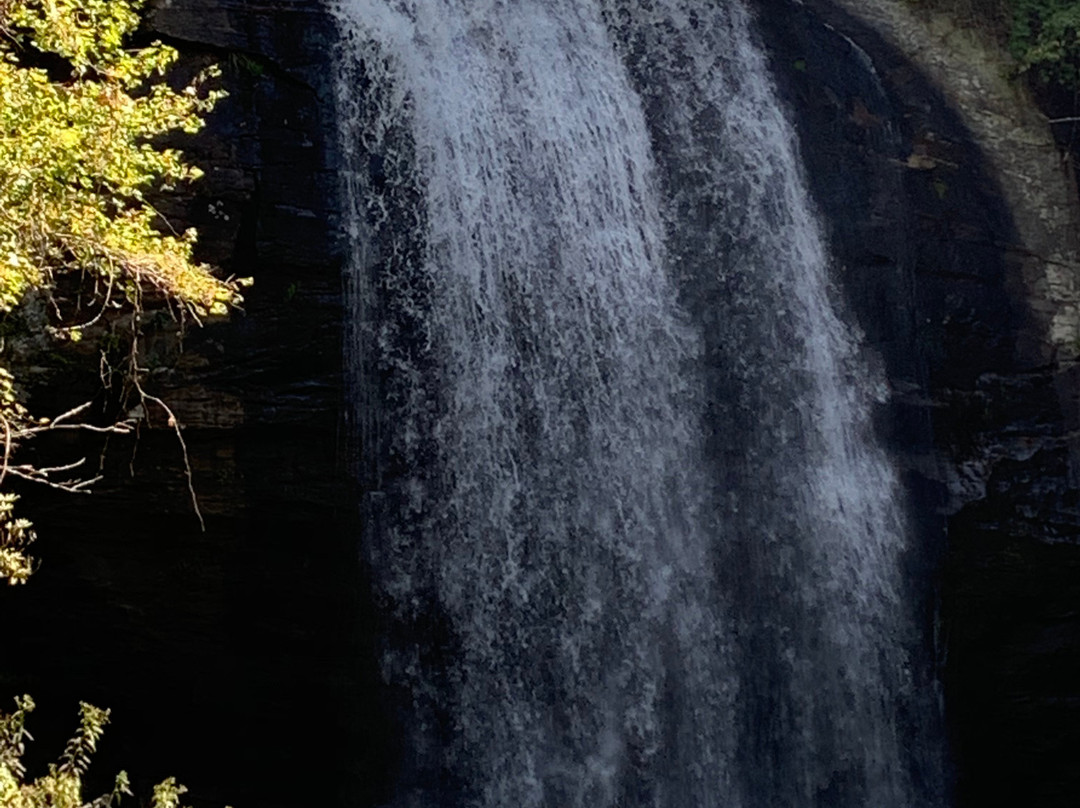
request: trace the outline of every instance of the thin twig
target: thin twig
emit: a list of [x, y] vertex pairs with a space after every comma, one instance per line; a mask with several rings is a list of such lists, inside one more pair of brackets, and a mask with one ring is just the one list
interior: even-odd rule
[[71, 409], [52, 419], [50, 423], [53, 425], [57, 425], [80, 414], [89, 408], [93, 403], [89, 401]]
[[67, 424], [56, 426], [50, 425], [27, 430], [26, 434], [35, 434], [42, 432], [57, 430], [79, 430], [97, 433], [118, 434], [130, 434], [133, 430], [133, 421], [123, 421], [111, 425], [102, 427], [90, 424]]
[[131, 434], [134, 430], [134, 421], [126, 420], [107, 426], [98, 426], [90, 424], [64, 424], [56, 425], [52, 423], [34, 427], [25, 428], [14, 433], [14, 438], [19, 439], [34, 436], [45, 432], [65, 430], [75, 430], [106, 434], [120, 434], [124, 435]]
[[12, 476], [20, 478], [30, 482], [43, 485], [50, 488], [62, 491], [66, 493], [88, 494], [92, 493], [87, 489], [101, 480], [100, 476], [76, 482], [59, 483], [55, 482], [29, 474], [24, 473], [16, 467], [11, 467], [8, 471]]
[[87, 409], [91, 407], [93, 402], [86, 402], [46, 422], [33, 426], [25, 427], [9, 433], [12, 440], [17, 440], [37, 435], [45, 432], [63, 430], [78, 430], [98, 433], [119, 434], [130, 434], [134, 427], [134, 422], [130, 419], [105, 426], [101, 426], [85, 423], [78, 423], [70, 424], [64, 422], [84, 413]]
[[193, 508], [200, 524], [202, 532], [206, 532], [206, 526], [199, 505], [193, 482], [193, 474], [190, 462], [188, 451], [179, 422], [174, 413], [163, 400], [144, 391], [136, 380], [136, 388], [143, 399], [156, 404], [163, 409], [168, 416], [168, 423], [174, 430], [182, 450], [187, 485]]
[[2, 484], [5, 478], [8, 469], [10, 456], [12, 447], [12, 438], [10, 425], [6, 417], [0, 414], [0, 421], [2, 419], [5, 436], [5, 445], [2, 469], [0, 467], [0, 484]]
[[[76, 325], [58, 328], [55, 330], [61, 333], [71, 333], [77, 330], [87, 328], [94, 325], [103, 317], [111, 302], [116, 274], [116, 267], [111, 265], [108, 278], [109, 282], [104, 300], [98, 313], [88, 321]], [[81, 309], [81, 302], [79, 305]]]
[[89, 493], [88, 488], [102, 479], [101, 473], [89, 478], [58, 481], [50, 479], [50, 475], [71, 471], [82, 466], [86, 462], [85, 458], [60, 466], [40, 467], [29, 464], [11, 465], [10, 460], [18, 442], [53, 430], [78, 430], [109, 434], [131, 434], [135, 425], [129, 420], [103, 427], [82, 423], [64, 423], [82, 414], [91, 406], [91, 402], [86, 402], [47, 422], [38, 425], [13, 429], [9, 420], [0, 412], [0, 424], [4, 431], [4, 450], [2, 464], [0, 468], [0, 485], [8, 474], [21, 479], [71, 493]]
[[38, 467], [25, 464], [10, 467], [12, 470], [19, 469], [26, 473], [33, 473], [45, 477], [53, 473], [70, 471], [81, 466], [87, 461], [83, 458], [60, 466], [46, 467]]
[[[194, 512], [199, 522], [202, 532], [206, 532], [206, 525], [199, 506], [197, 494], [194, 487], [193, 474], [190, 462], [189, 454], [179, 421], [169, 406], [160, 398], [146, 392], [140, 383], [140, 374], [147, 372], [139, 366], [138, 340], [139, 336], [139, 315], [141, 308], [136, 300], [136, 307], [132, 313], [132, 331], [134, 336], [128, 358], [131, 383], [140, 398], [140, 403], [144, 411], [144, 417], [149, 424], [149, 414], [146, 407], [148, 402], [158, 405], [168, 416], [168, 425], [173, 428], [181, 448], [187, 485]], [[135, 460], [132, 456], [132, 467]], [[141, 290], [136, 293], [141, 295]]]
[[78, 461], [62, 466], [39, 468], [30, 465], [8, 466], [6, 470], [11, 475], [27, 481], [70, 493], [90, 493], [88, 488], [102, 479], [101, 475], [80, 480], [55, 481], [48, 478], [51, 473], [69, 471], [82, 466], [85, 462], [85, 458]]

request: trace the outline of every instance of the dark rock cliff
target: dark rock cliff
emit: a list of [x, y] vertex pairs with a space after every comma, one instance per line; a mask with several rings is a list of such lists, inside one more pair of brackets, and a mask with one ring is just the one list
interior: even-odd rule
[[[193, 224], [201, 233], [200, 256], [233, 274], [257, 276], [243, 311], [176, 340], [171, 322], [152, 315], [144, 325], [143, 356], [149, 390], [169, 403], [183, 427], [206, 533], [200, 532], [187, 490], [180, 448], [162, 413], [151, 411], [137, 441], [113, 439], [104, 454], [105, 478], [90, 498], [27, 490], [22, 511], [36, 523], [41, 568], [29, 586], [1, 592], [6, 620], [2, 689], [33, 694], [40, 707], [32, 720], [34, 760], [55, 759], [76, 722], [78, 698], [113, 708], [113, 720], [90, 774], [102, 790], [121, 766], [129, 771], [140, 795], [168, 774], [189, 785], [194, 806], [369, 805], [379, 781], [379, 758], [393, 736], [380, 717], [372, 657], [366, 648], [364, 586], [356, 561], [355, 500], [343, 452], [342, 293], [330, 56], [335, 30], [320, 2], [182, 2], [153, 3], [146, 36], [162, 38], [182, 50], [181, 76], [213, 61], [221, 65], [229, 97], [220, 103], [204, 133], [181, 144], [207, 175], [186, 197], [162, 205], [177, 230]], [[57, 412], [94, 395], [99, 385], [91, 356], [84, 375], [59, 353], [28, 370], [34, 412]], [[52, 456], [97, 458], [101, 444], [84, 441], [46, 447]]]
[[[358, 522], [344, 430], [342, 261], [332, 74], [333, 23], [318, 0], [158, 0], [148, 27], [184, 51], [183, 71], [219, 61], [230, 96], [187, 150], [208, 172], [203, 183], [164, 211], [175, 223], [199, 226], [204, 259], [258, 279], [243, 313], [175, 340], [168, 327], [146, 324], [150, 390], [170, 402], [184, 427], [206, 532], [198, 532], [176, 439], [158, 414], [135, 442], [113, 440], [104, 456], [106, 478], [91, 499], [26, 492], [25, 510], [39, 526], [42, 568], [30, 586], [0, 593], [8, 620], [1, 682], [6, 692], [32, 691], [41, 706], [35, 722], [39, 758], [54, 756], [73, 725], [78, 698], [114, 707], [114, 721], [93, 771], [104, 782], [121, 766], [142, 786], [173, 773], [192, 788], [194, 805], [369, 805], [378, 799], [395, 756], [393, 725], [384, 713], [370, 645], [373, 620], [357, 555]], [[828, 223], [839, 285], [855, 320], [886, 367], [894, 397], [879, 415], [879, 428], [903, 468], [919, 537], [907, 559], [916, 597], [942, 674], [962, 806], [1063, 805], [1080, 790], [1072, 754], [1080, 743], [1080, 532], [1075, 483], [1077, 384], [1074, 364], [1048, 335], [1056, 302], [1030, 278], [1033, 257], [994, 168], [950, 102], [892, 43], [825, 0], [756, 0], [763, 34], [779, 84], [796, 118], [811, 187]], [[66, 371], [61, 361], [33, 368], [35, 410], [48, 413], [95, 395], [96, 375]], [[99, 444], [50, 445], [52, 452], [98, 455]]]

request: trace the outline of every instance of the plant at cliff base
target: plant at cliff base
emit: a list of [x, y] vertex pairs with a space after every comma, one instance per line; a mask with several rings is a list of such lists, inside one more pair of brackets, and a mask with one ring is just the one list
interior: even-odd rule
[[[29, 299], [46, 300], [49, 314], [45, 329], [52, 338], [76, 341], [102, 317], [125, 309], [137, 313], [146, 298], [164, 302], [180, 321], [224, 314], [241, 301], [240, 288], [249, 281], [220, 280], [192, 257], [196, 231], [175, 234], [146, 197], [197, 179], [202, 172], [184, 162], [179, 150], [155, 146], [154, 139], [172, 131], [196, 132], [223, 92], [205, 89], [208, 81], [220, 74], [214, 67], [203, 72], [188, 86], [176, 91], [161, 79], [178, 54], [159, 42], [135, 50], [124, 46], [139, 24], [141, 0], [0, 0], [0, 312], [8, 316]], [[0, 478], [17, 477], [71, 491], [83, 491], [91, 481], [70, 474], [78, 464], [48, 468], [15, 465], [10, 460], [19, 443], [54, 428], [79, 428], [87, 412], [82, 407], [53, 420], [33, 419], [18, 402], [12, 374], [0, 369], [0, 440], [4, 444]], [[27, 569], [21, 554], [29, 540], [28, 526], [12, 521], [9, 499], [0, 510], [1, 575], [10, 583], [24, 582]], [[141, 389], [137, 354], [138, 316], [131, 316], [131, 352], [124, 374], [146, 404], [148, 398]], [[110, 426], [112, 430], [129, 431], [132, 424]]]
[[[27, 715], [34, 709], [34, 703], [28, 695], [15, 699], [16, 709], [12, 714], [0, 714], [0, 808], [108, 808], [119, 803], [122, 795], [132, 795], [128, 775], [122, 771], [116, 776], [112, 791], [85, 803], [82, 796], [82, 780], [109, 718], [110, 712], [84, 702], [80, 703], [80, 727], [66, 745], [58, 763], [50, 764], [46, 774], [30, 782], [26, 782], [26, 770], [22, 761], [26, 740], [31, 739], [25, 727]], [[171, 777], [154, 787], [151, 808], [180, 808], [180, 798], [187, 790]]]
[[1080, 0], [1012, 0], [1013, 22], [1010, 38], [1010, 48], [1019, 63], [1020, 72], [1031, 74], [1041, 85], [1057, 84], [1074, 90], [1080, 85]]

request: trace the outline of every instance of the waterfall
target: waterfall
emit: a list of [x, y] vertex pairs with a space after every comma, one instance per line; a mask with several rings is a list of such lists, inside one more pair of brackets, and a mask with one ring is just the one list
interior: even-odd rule
[[385, 623], [381, 662], [404, 738], [393, 806], [756, 808], [819, 806], [909, 808], [938, 805], [940, 788], [909, 660], [916, 639], [898, 570], [907, 539], [896, 476], [871, 435], [870, 412], [884, 385], [869, 370], [828, 289], [828, 255], [802, 179], [792, 131], [778, 104], [746, 13], [737, 3], [679, 0], [339, 0], [341, 148], [352, 168], [346, 178], [351, 264], [349, 352], [366, 517], [364, 549]]

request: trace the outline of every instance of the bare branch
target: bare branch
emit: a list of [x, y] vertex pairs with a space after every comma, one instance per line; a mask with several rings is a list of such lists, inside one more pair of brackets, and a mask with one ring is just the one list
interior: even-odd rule
[[50, 479], [49, 474], [70, 471], [81, 466], [85, 463], [85, 458], [62, 466], [39, 468], [29, 465], [7, 466], [6, 471], [13, 476], [24, 480], [69, 493], [89, 493], [89, 487], [102, 479], [101, 474], [90, 478], [58, 481]]
[[187, 485], [193, 508], [199, 522], [202, 532], [206, 532], [206, 525], [199, 506], [197, 495], [194, 488], [192, 471], [188, 451], [179, 422], [174, 413], [163, 400], [144, 391], [136, 379], [135, 383], [136, 388], [143, 400], [156, 404], [164, 410], [168, 417], [168, 425], [173, 428], [182, 450]]
[[87, 410], [91, 405], [93, 403], [88, 401], [52, 419], [50, 423], [54, 425], [60, 424], [62, 422], [78, 415]]
[[[108, 274], [108, 285], [104, 300], [99, 310], [95, 316], [86, 322], [71, 326], [55, 329], [61, 333], [72, 333], [80, 329], [87, 328], [97, 323], [104, 315], [108, 309], [111, 302], [117, 272], [115, 267], [110, 259], [110, 270]], [[97, 288], [95, 283], [95, 294]]]
[[9, 470], [19, 469], [25, 473], [32, 473], [47, 477], [48, 475], [53, 473], [70, 471], [81, 466], [86, 462], [86, 458], [81, 459], [61, 466], [45, 467], [38, 467], [27, 464], [9, 467]]
[[69, 430], [76, 430], [112, 434], [130, 434], [134, 428], [134, 422], [129, 419], [105, 426], [101, 426], [85, 423], [64, 423], [69, 420], [83, 414], [92, 406], [92, 402], [86, 402], [50, 420], [31, 426], [23, 427], [17, 430], [12, 430], [5, 420], [4, 425], [11, 440], [16, 441], [50, 431]]
[[125, 420], [111, 425], [103, 426], [98, 426], [90, 424], [64, 424], [58, 425], [51, 423], [23, 429], [12, 434], [15, 439], [19, 439], [32, 436], [51, 431], [74, 430], [108, 434], [131, 434], [134, 430], [134, 420]]
[[[137, 304], [132, 313], [132, 330], [136, 335], [132, 342], [128, 360], [130, 381], [135, 391], [140, 396], [140, 403], [144, 410], [147, 422], [150, 416], [146, 408], [147, 403], [157, 404], [166, 414], [168, 426], [174, 429], [181, 448], [188, 491], [193, 508], [202, 532], [206, 531], [205, 521], [200, 509], [197, 494], [194, 487], [193, 472], [191, 467], [189, 454], [179, 421], [169, 406], [160, 398], [147, 393], [140, 383], [140, 376], [148, 371], [139, 366], [138, 335], [139, 316], [142, 308]], [[194, 312], [190, 310], [190, 314], [198, 320]], [[134, 463], [134, 453], [132, 459], [132, 472]]]

